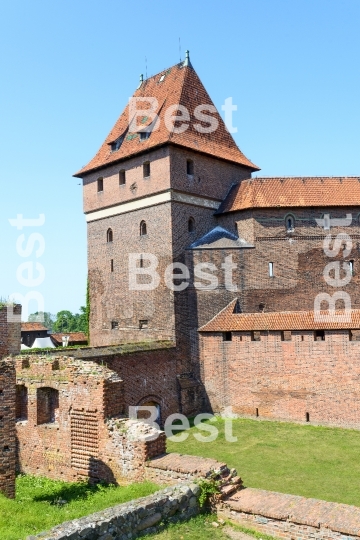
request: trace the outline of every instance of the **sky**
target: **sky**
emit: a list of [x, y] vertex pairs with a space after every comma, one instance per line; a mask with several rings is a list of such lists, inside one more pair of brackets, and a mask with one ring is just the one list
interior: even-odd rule
[[[127, 2], [120, 0], [31, 0], [2, 0], [0, 6], [0, 167], [2, 194], [0, 201], [0, 235], [2, 250], [0, 261], [0, 297], [6, 299], [15, 294], [43, 299], [45, 311], [53, 313], [66, 309], [76, 313], [85, 302], [87, 265], [86, 260], [86, 226], [82, 208], [82, 187], [72, 175], [93, 157], [137, 86], [140, 74], [150, 76], [177, 63], [189, 48], [191, 61], [219, 111], [226, 98], [231, 97], [237, 108], [232, 123], [238, 130], [234, 137], [241, 151], [262, 169], [261, 176], [333, 176], [360, 175], [360, 102], [359, 98], [360, 0], [167, 0]], [[37, 302], [31, 299], [23, 316], [37, 310]]]

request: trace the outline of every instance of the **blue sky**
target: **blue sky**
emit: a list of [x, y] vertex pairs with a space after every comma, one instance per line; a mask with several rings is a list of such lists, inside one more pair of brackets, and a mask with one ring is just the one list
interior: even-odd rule
[[[72, 177], [95, 153], [138, 84], [139, 74], [146, 73], [150, 76], [179, 61], [179, 36], [183, 58], [186, 49], [190, 50], [192, 62], [218, 109], [230, 95], [238, 106], [233, 122], [238, 128], [235, 140], [244, 153], [262, 168], [261, 175], [360, 175], [360, 109], [359, 102], [360, 2], [356, 0], [180, 0], [127, 2], [119, 0], [50, 0], [2, 0], [0, 7], [0, 163], [2, 194], [0, 201], [0, 234], [2, 249], [0, 264], [0, 296], [6, 297], [15, 292], [23, 294], [35, 290], [44, 296], [45, 310], [55, 313], [62, 309], [78, 310], [85, 300], [86, 274], [86, 231], [79, 180]], [[45, 279], [40, 286], [27, 287], [18, 282], [17, 269], [24, 262], [40, 263], [45, 271]], [[25, 242], [35, 231], [45, 239], [45, 252], [36, 259], [35, 252], [23, 258], [17, 253], [16, 242], [20, 234], [25, 234]], [[8, 222], [18, 214], [30, 219], [45, 213], [45, 225], [18, 230]]]

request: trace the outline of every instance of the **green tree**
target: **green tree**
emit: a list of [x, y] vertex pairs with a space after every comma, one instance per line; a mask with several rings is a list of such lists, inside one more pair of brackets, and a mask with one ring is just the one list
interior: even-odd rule
[[55, 332], [64, 333], [77, 331], [77, 323], [76, 318], [70, 311], [66, 310], [62, 310], [57, 313], [55, 321], [53, 325], [53, 331]]

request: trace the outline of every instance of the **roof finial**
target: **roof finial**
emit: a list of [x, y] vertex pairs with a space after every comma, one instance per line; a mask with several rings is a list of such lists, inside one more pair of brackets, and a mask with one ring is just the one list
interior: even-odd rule
[[188, 66], [186, 67], [191, 67], [192, 69], [192, 65], [190, 61], [189, 50], [186, 50], [185, 56], [186, 55], [185, 59], [183, 63], [183, 67]]
[[140, 88], [143, 82], [143, 74], [140, 74], [140, 78], [139, 85], [137, 88]]

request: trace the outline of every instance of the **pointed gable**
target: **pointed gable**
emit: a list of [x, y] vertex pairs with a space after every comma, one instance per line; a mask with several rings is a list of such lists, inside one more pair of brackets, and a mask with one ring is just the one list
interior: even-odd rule
[[[237, 146], [234, 140], [228, 131], [218, 111], [211, 113], [204, 109], [203, 114], [210, 115], [216, 119], [218, 126], [216, 130], [211, 133], [199, 133], [194, 126], [199, 124], [206, 128], [210, 124], [201, 122], [194, 114], [195, 108], [200, 105], [214, 105], [195, 71], [189, 62], [185, 61], [141, 82], [133, 96], [137, 101], [136, 109], [149, 111], [137, 118], [137, 129], [129, 130], [129, 103], [125, 108], [118, 120], [94, 158], [74, 176], [81, 177], [90, 172], [147, 150], [169, 143], [178, 145], [248, 167], [250, 171], [259, 170], [257, 166], [247, 159]], [[176, 133], [167, 129], [165, 122], [166, 111], [172, 106], [178, 104], [186, 108], [190, 115], [189, 128], [182, 133]], [[155, 129], [152, 120], [154, 111], [160, 119], [159, 128]], [[141, 137], [138, 130], [146, 131], [150, 127], [151, 131], [149, 138]], [[151, 104], [147, 98], [155, 98]], [[180, 114], [175, 110], [172, 115]]]

